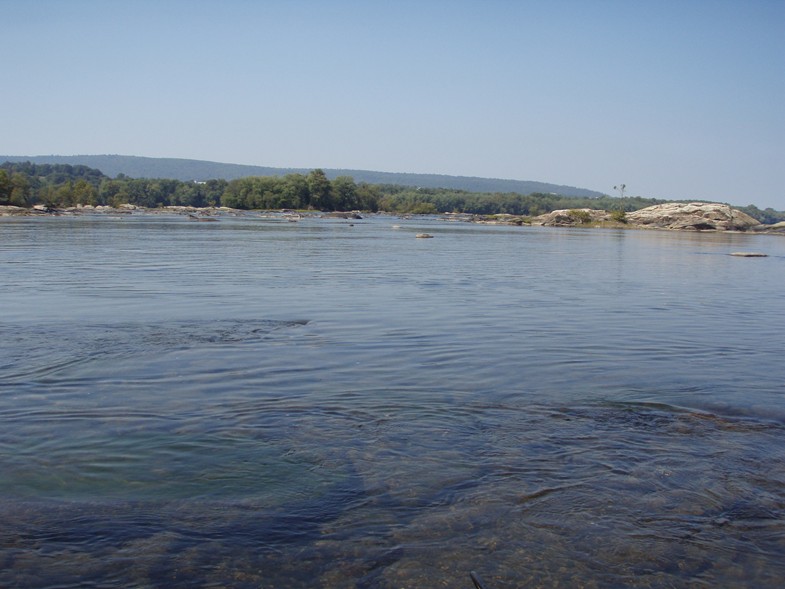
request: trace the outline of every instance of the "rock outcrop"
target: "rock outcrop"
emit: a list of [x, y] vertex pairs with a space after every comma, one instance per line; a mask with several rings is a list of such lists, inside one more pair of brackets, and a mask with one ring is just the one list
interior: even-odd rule
[[769, 233], [785, 234], [785, 222], [780, 222], [770, 225], [761, 225], [757, 227], [753, 228], [753, 230], [758, 231]]
[[531, 225], [556, 226], [578, 226], [584, 224], [606, 222], [611, 220], [611, 216], [608, 211], [584, 208], [582, 209], [567, 209], [557, 210], [532, 218]]
[[727, 205], [712, 203], [666, 203], [649, 207], [633, 212], [627, 213], [626, 218], [629, 224], [638, 226], [667, 229], [688, 230], [739, 230], [744, 231], [760, 225], [759, 221], [744, 213]]
[[743, 212], [724, 204], [712, 203], [666, 203], [627, 213], [623, 225], [618, 219], [614, 219], [615, 215], [605, 210], [587, 209], [569, 209], [557, 210], [531, 219], [531, 225], [555, 226], [560, 227], [588, 225], [595, 226], [614, 226], [636, 228], [653, 228], [679, 230], [708, 231], [724, 231], [771, 230], [771, 226], [761, 226], [759, 221]]

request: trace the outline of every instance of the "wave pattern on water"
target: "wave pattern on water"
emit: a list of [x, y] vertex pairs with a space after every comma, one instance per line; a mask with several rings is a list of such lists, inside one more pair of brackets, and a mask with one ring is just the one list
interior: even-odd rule
[[0, 344], [4, 359], [0, 367], [7, 382], [28, 378], [43, 378], [69, 368], [78, 363], [92, 363], [101, 360], [169, 352], [210, 345], [223, 346], [234, 344], [250, 344], [261, 340], [278, 330], [306, 325], [307, 320], [280, 321], [274, 320], [245, 319], [241, 320], [214, 320], [143, 323], [80, 324], [76, 326], [70, 323], [53, 322], [20, 330], [18, 325], [0, 323]]
[[[768, 445], [783, 440], [783, 426], [646, 404], [595, 404], [578, 407], [535, 405], [524, 409], [498, 405], [468, 404], [449, 414], [436, 400], [426, 406], [389, 402], [359, 409], [247, 403], [227, 409], [213, 435], [235, 444], [250, 444], [247, 458], [258, 470], [278, 459], [288, 463], [272, 477], [280, 481], [279, 493], [296, 482], [304, 496], [255, 493], [248, 487], [238, 496], [163, 497], [132, 498], [132, 488], [114, 499], [98, 492], [64, 501], [25, 499], [6, 503], [4, 550], [28, 555], [46, 571], [68, 569], [61, 561], [76, 562], [88, 577], [131, 583], [211, 583], [199, 577], [207, 572], [216, 585], [239, 577], [262, 586], [338, 584], [341, 578], [367, 579], [366, 586], [382, 587], [427, 585], [434, 574], [460, 582], [460, 570], [434, 569], [430, 563], [464, 563], [500, 585], [547, 586], [553, 575], [576, 582], [592, 577], [599, 585], [660, 586], [684, 578], [715, 584], [770, 584], [785, 571], [770, 560], [782, 554], [785, 526], [784, 457], [771, 457]], [[239, 471], [256, 490], [275, 482]], [[141, 564], [117, 577], [125, 555]], [[190, 457], [191, 469], [213, 459]], [[278, 451], [261, 453], [262, 441]], [[222, 458], [238, 461], [241, 451]], [[129, 449], [145, 445], [128, 439]], [[210, 453], [220, 462], [213, 440]], [[220, 476], [214, 466], [203, 471]], [[178, 438], [171, 429], [169, 446]]]
[[[400, 220], [401, 230], [391, 231], [388, 221], [271, 223], [248, 219], [206, 224], [164, 219], [14, 221], [0, 234], [1, 306], [9, 310], [0, 327], [0, 587], [470, 587], [469, 570], [477, 570], [490, 587], [776, 587], [785, 576], [785, 428], [781, 256], [773, 255], [755, 266], [725, 255], [724, 250], [781, 248], [780, 242], [737, 236], [544, 230]], [[421, 230], [436, 235], [434, 240], [415, 240]]]

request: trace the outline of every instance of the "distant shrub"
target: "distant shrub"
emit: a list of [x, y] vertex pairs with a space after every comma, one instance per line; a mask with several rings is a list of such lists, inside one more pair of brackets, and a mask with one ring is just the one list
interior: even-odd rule
[[583, 224], [587, 224], [591, 222], [591, 214], [587, 211], [574, 209], [569, 211], [570, 216], [575, 219], [578, 223]]
[[612, 220], [621, 223], [627, 223], [626, 213], [622, 210], [615, 210], [611, 212], [611, 216]]
[[410, 208], [408, 212], [412, 214], [434, 214], [438, 213], [438, 209], [433, 203], [427, 202], [421, 202], [417, 203]]

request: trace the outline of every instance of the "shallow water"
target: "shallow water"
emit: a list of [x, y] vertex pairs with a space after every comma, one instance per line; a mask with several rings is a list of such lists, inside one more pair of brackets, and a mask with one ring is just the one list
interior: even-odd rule
[[[193, 223], [180, 216], [122, 216], [0, 219], [0, 587], [470, 587], [469, 570], [477, 571], [490, 589], [508, 587], [776, 587], [785, 576], [785, 248], [780, 236], [479, 226], [431, 219], [300, 220], [223, 217], [219, 223]], [[735, 258], [729, 252], [766, 251], [768, 258]], [[425, 230], [436, 239], [414, 239]]]

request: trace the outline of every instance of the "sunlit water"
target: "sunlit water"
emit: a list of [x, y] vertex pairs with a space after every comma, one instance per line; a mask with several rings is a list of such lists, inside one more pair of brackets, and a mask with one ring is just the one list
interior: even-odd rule
[[[203, 224], [177, 215], [0, 219], [0, 587], [340, 587], [383, 588], [470, 587], [469, 570], [477, 571], [489, 589], [527, 587], [779, 587], [785, 572], [785, 239], [775, 236], [483, 226], [438, 220], [377, 217], [361, 220], [230, 218]], [[730, 257], [739, 250], [768, 252], [767, 259]], [[424, 230], [436, 238], [415, 239]]]

